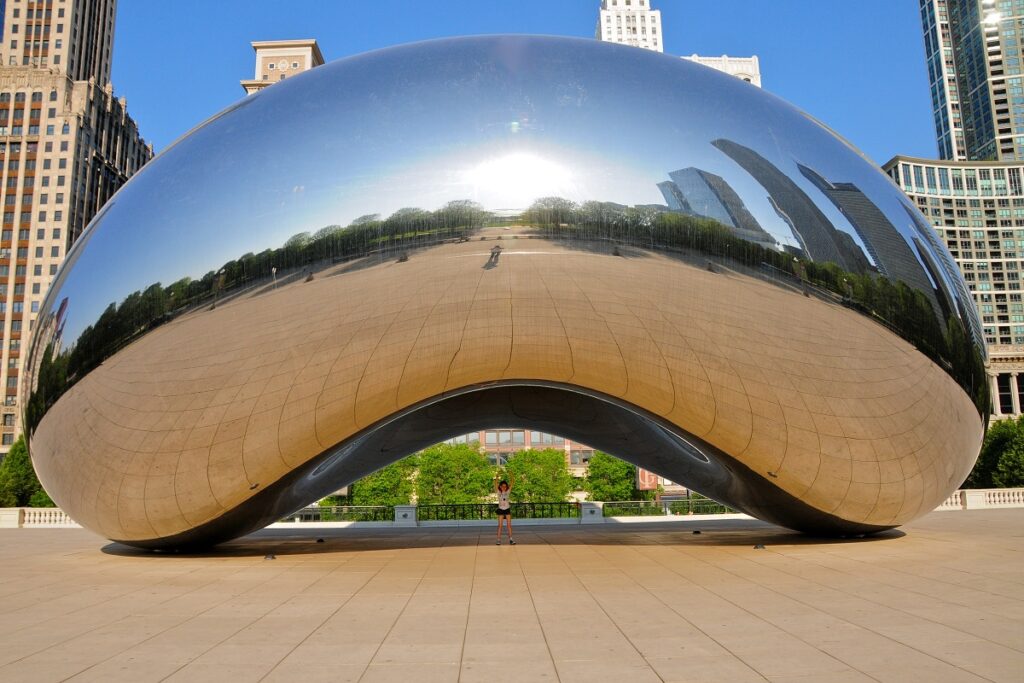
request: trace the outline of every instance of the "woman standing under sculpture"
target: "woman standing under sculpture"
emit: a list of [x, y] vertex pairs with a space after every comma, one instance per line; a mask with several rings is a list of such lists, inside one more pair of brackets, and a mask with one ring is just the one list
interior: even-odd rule
[[[494, 480], [497, 499], [497, 511], [498, 523], [496, 544], [501, 545], [501, 532], [503, 522], [507, 527], [507, 531], [510, 545], [516, 544], [512, 536], [510, 496], [511, 487], [508, 481], [504, 480], [499, 481], [496, 474]], [[514, 483], [514, 476], [511, 481]]]

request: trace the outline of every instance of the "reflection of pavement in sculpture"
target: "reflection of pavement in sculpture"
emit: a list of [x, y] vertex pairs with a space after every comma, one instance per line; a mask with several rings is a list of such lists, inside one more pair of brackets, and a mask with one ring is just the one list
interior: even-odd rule
[[963, 455], [979, 443], [982, 426], [972, 402], [946, 373], [886, 329], [849, 310], [729, 272], [715, 273], [649, 252], [632, 258], [564, 248], [544, 239], [507, 241], [498, 268], [482, 269], [493, 243], [464, 242], [411, 253], [407, 263], [387, 262], [332, 277], [325, 275], [236, 299], [170, 322], [115, 355], [73, 387], [46, 415], [34, 447], [47, 450], [76, 443], [76, 456], [38, 460], [44, 480], [71, 499], [81, 522], [112, 538], [149, 538], [176, 534], [219, 517], [310, 459], [396, 411], [454, 389], [500, 380], [541, 380], [588, 388], [644, 409], [725, 451], [783, 490], [818, 509], [846, 519], [879, 526], [899, 524], [936, 505], [965, 476]]

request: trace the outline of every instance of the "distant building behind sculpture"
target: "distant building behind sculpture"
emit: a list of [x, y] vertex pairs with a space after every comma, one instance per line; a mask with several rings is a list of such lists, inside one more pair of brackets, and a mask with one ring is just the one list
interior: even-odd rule
[[[664, 52], [663, 26], [660, 11], [652, 8], [649, 0], [602, 0], [599, 13], [595, 36], [598, 40], [634, 46], [659, 52]], [[693, 54], [682, 58], [732, 75], [761, 88], [761, 77], [758, 57], [732, 57], [725, 55], [714, 57]]]
[[315, 39], [255, 41], [251, 43], [255, 53], [255, 71], [253, 79], [239, 81], [247, 94], [252, 94], [286, 78], [324, 64], [324, 58]]
[[110, 80], [117, 0], [77, 0], [65, 2], [0, 2], [3, 12], [3, 38], [0, 44], [0, 166], [5, 177], [0, 188], [4, 206], [0, 242], [0, 379], [4, 394], [0, 432], [0, 454], [6, 453], [21, 430], [21, 382], [23, 356], [43, 298], [70, 246], [109, 198], [154, 155], [140, 135], [136, 124], [128, 114], [124, 98], [115, 98]]
[[940, 158], [946, 160], [1024, 160], [1024, 102], [1020, 99], [1021, 61], [1019, 38], [1021, 22], [1024, 18], [1024, 6], [1019, 2], [997, 2], [993, 0], [919, 0], [935, 128]]
[[665, 51], [661, 29], [661, 15], [659, 10], [652, 9], [648, 0], [602, 0], [596, 30], [596, 38], [602, 41], [629, 45], [659, 52]]
[[695, 54], [688, 56], [684, 56], [683, 59], [697, 63], [731, 75], [761, 88], [761, 77], [759, 65], [759, 59], [756, 55], [749, 57], [731, 57], [725, 54], [719, 57], [701, 56]]
[[884, 169], [929, 221], [938, 238], [942, 239], [962, 272], [981, 318], [984, 339], [989, 355], [989, 367], [994, 417], [1019, 416], [1024, 402], [1024, 379], [1017, 380], [1024, 371], [1024, 290], [1021, 279], [1024, 268], [1024, 162], [972, 162], [938, 161], [897, 155], [884, 165]]

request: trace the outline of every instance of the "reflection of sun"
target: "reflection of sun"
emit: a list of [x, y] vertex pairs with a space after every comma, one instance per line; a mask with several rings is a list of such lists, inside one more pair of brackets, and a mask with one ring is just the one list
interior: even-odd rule
[[567, 169], [556, 163], [530, 153], [514, 153], [485, 161], [466, 171], [465, 182], [473, 187], [479, 199], [491, 208], [524, 208], [540, 197], [565, 194], [569, 190], [571, 175]]

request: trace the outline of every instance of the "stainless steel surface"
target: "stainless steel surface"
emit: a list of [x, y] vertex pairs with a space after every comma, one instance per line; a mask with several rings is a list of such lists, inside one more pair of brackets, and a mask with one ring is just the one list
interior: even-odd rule
[[931, 509], [962, 482], [977, 454], [989, 406], [979, 321], [958, 270], [931, 228], [890, 181], [848, 145], [781, 99], [728, 76], [665, 54], [585, 40], [501, 36], [434, 41], [379, 51], [325, 65], [250, 96], [191, 132], [130, 180], [74, 247], [44, 303], [28, 358], [26, 419], [33, 459], [48, 493], [78, 521], [110, 538], [152, 548], [210, 543], [250, 531], [420, 447], [470, 429], [513, 425], [554, 431], [622, 456], [734, 507], [782, 524], [814, 532], [863, 533], [899, 525]]

